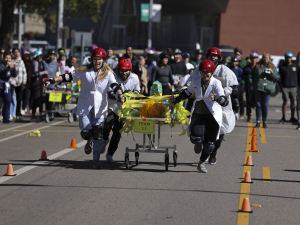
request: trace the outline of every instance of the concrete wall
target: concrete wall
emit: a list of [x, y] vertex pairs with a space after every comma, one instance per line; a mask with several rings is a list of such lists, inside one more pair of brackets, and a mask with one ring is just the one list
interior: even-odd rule
[[220, 34], [219, 45], [229, 45], [233, 47], [240, 47], [243, 51], [243, 56], [248, 56], [251, 52], [251, 50], [258, 50], [258, 53], [268, 52], [273, 55], [282, 55], [286, 52], [289, 51], [296, 55], [300, 49], [300, 30], [297, 25], [300, 18], [299, 10], [300, 6], [300, 1], [296, 0], [276, 0], [253, 0], [249, 1], [241, 0], [229, 0], [226, 12], [221, 15], [220, 28]]
[[46, 30], [46, 26], [42, 18], [36, 14], [31, 14], [33, 15], [25, 15], [24, 32], [37, 32], [41, 34], [45, 34]]

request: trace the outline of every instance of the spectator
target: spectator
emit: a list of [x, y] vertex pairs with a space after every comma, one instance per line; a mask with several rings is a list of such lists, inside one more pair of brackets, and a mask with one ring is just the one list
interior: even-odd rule
[[21, 114], [24, 115], [25, 113], [26, 108], [28, 113], [30, 108], [31, 104], [29, 104], [31, 93], [30, 82], [31, 78], [29, 70], [31, 62], [30, 59], [30, 53], [27, 52], [22, 55], [22, 59], [24, 62], [27, 74], [27, 80], [24, 91], [23, 96], [22, 102], [23, 100]]
[[64, 74], [65, 72], [65, 67], [66, 63], [67, 55], [66, 53], [60, 53], [59, 56], [58, 60], [59, 64], [59, 74]]
[[0, 62], [2, 62], [4, 53], [5, 53], [5, 49], [1, 48], [0, 55]]
[[21, 55], [22, 55], [26, 52], [30, 52], [29, 47], [27, 45], [27, 40], [25, 40], [24, 39], [23, 44], [21, 47]]
[[247, 64], [247, 62], [242, 56], [242, 51], [241, 49], [237, 47], [237, 48], [234, 49], [234, 53], [235, 55], [239, 60], [239, 67], [243, 69]]
[[132, 65], [132, 72], [138, 75], [141, 75], [142, 71], [142, 70], [138, 56], [134, 53], [133, 52], [133, 48], [131, 46], [127, 46], [126, 49], [126, 54], [124, 54], [123, 58], [128, 59], [131, 61]]
[[264, 53], [260, 61], [254, 68], [249, 76], [249, 83], [252, 87], [251, 88], [254, 92], [255, 99], [256, 105], [256, 127], [260, 127], [260, 120], [262, 115], [263, 124], [263, 128], [267, 128], [268, 107], [270, 96], [276, 89], [276, 81], [280, 80], [280, 75], [279, 75], [275, 66], [272, 62], [269, 53]]
[[147, 70], [145, 66], [145, 58], [143, 56], [139, 56], [140, 63], [142, 68], [142, 72], [141, 76], [138, 76], [140, 81], [141, 93], [147, 95], [148, 93], [148, 82], [149, 78], [147, 74]]
[[7, 123], [11, 124], [14, 123], [10, 120], [10, 116], [11, 96], [11, 89], [10, 85], [9, 80], [12, 77], [16, 77], [17, 75], [14, 62], [11, 62], [11, 56], [10, 52], [5, 52], [3, 55], [3, 64], [0, 64], [0, 98], [3, 98], [3, 107], [2, 109], [3, 123]]
[[290, 52], [286, 52], [284, 56], [285, 57], [285, 61], [283, 65], [279, 68], [280, 79], [282, 88], [282, 97], [283, 101], [282, 110], [282, 117], [281, 122], [285, 122], [286, 121], [285, 117], [288, 100], [289, 97], [290, 101], [291, 117], [289, 121], [292, 122], [297, 122], [297, 121], [294, 116], [295, 116], [295, 101], [297, 98], [297, 77], [296, 66], [292, 61], [293, 54]]
[[115, 70], [118, 64], [118, 59], [114, 54], [113, 49], [110, 47], [108, 47], [106, 51], [107, 53], [107, 59], [106, 63], [108, 64], [111, 69]]
[[[235, 113], [236, 120], [240, 119], [244, 119], [244, 101], [243, 97], [244, 91], [244, 82], [242, 79], [242, 74], [243, 70], [238, 66], [239, 64], [239, 60], [236, 56], [235, 58], [232, 58], [232, 67], [231, 69], [235, 74], [239, 83], [238, 86], [238, 93], [235, 95], [231, 95], [231, 97], [233, 105], [233, 109]], [[239, 117], [239, 113], [240, 111], [240, 115]]]
[[173, 50], [171, 48], [167, 48], [163, 51], [169, 55], [168, 65], [169, 64], [175, 63], [174, 62], [174, 57]]
[[147, 49], [146, 54], [147, 58], [145, 66], [146, 67], [149, 80], [148, 85], [148, 90], [150, 90], [152, 85], [152, 71], [153, 69], [157, 64], [153, 57], [154, 51], [153, 49]]
[[170, 64], [171, 70], [172, 71], [172, 75], [174, 82], [174, 89], [178, 91], [180, 90], [180, 84], [183, 77], [188, 74], [188, 71], [184, 62], [181, 61], [181, 55], [182, 53], [180, 49], [175, 49], [174, 52], [174, 63]]
[[174, 82], [172, 75], [171, 67], [168, 65], [169, 55], [164, 52], [159, 55], [160, 60], [158, 63], [158, 65], [153, 68], [152, 75], [152, 82], [156, 81], [157, 79], [162, 85], [163, 96], [164, 95], [170, 95], [171, 93], [171, 89]]
[[16, 116], [21, 116], [21, 109], [22, 99], [23, 95], [24, 85], [26, 85], [27, 79], [27, 73], [25, 65], [23, 61], [20, 56], [20, 50], [17, 48], [13, 48], [14, 62], [16, 66], [17, 76], [14, 83], [16, 84], [15, 88], [14, 88], [16, 96], [16, 101], [17, 99], [16, 106]]
[[254, 109], [255, 105], [254, 92], [255, 91], [251, 90], [249, 83], [249, 76], [251, 73], [251, 72], [256, 65], [258, 61], [258, 55], [255, 51], [250, 54], [250, 58], [251, 64], [247, 65], [243, 70], [243, 80], [245, 80], [245, 84], [246, 100], [246, 106], [247, 122], [250, 122], [251, 114], [251, 110], [252, 106]]
[[202, 60], [201, 60], [203, 52], [201, 49], [197, 49], [196, 51], [195, 49], [195, 57], [189, 62], [195, 67], [193, 68], [198, 68]]
[[185, 53], [182, 54], [182, 57], [188, 71], [188, 74], [192, 74], [195, 68], [193, 64], [189, 63], [190, 58], [190, 54], [185, 52]]
[[44, 45], [43, 49], [42, 53], [43, 51], [43, 60], [46, 60], [48, 57], [48, 46], [46, 45]]

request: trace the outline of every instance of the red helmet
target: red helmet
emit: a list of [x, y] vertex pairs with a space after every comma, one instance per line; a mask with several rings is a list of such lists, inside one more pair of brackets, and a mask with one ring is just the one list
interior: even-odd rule
[[199, 66], [199, 71], [208, 72], [213, 72], [215, 71], [215, 67], [213, 62], [211, 60], [205, 59], [207, 60], [202, 61]]
[[106, 53], [104, 49], [100, 48], [95, 48], [92, 52], [91, 58], [92, 57], [100, 57], [104, 58], [105, 61], [106, 59]]
[[208, 55], [211, 54], [218, 55], [219, 56], [219, 60], [222, 58], [220, 49], [219, 49], [215, 47], [212, 47], [208, 49], [206, 56], [207, 59], [208, 57]]
[[122, 59], [119, 61], [118, 68], [118, 69], [127, 70], [132, 70], [132, 64], [130, 60], [126, 59]]

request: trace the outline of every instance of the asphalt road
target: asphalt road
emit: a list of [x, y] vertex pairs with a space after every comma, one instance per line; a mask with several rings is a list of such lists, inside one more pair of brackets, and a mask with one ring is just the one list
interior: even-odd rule
[[[114, 157], [115, 163], [107, 164], [101, 154], [102, 170], [94, 170], [91, 163], [92, 155], [86, 155], [83, 150], [84, 143], [80, 136], [78, 122], [68, 123], [67, 118], [60, 117], [49, 123], [26, 123], [30, 117], [23, 117], [24, 122], [17, 122], [11, 125], [0, 125], [0, 172], [4, 175], [8, 164], [12, 164], [17, 177], [0, 177], [0, 224], [123, 224], [237, 224], [244, 161], [246, 153], [249, 125], [254, 126], [255, 114], [253, 110], [253, 124], [248, 124], [245, 119], [237, 121], [236, 127], [232, 133], [227, 135], [219, 151], [217, 165], [207, 165], [208, 174], [199, 173], [196, 169], [199, 156], [194, 153], [192, 145], [187, 136], [179, 136], [182, 127], [178, 125], [172, 129], [166, 125], [162, 126], [161, 145], [177, 145], [178, 155], [178, 166], [174, 167], [171, 160], [169, 171], [165, 171], [164, 154], [157, 154], [140, 153], [140, 165], [135, 165], [134, 153], [130, 153], [130, 170], [125, 170], [124, 155], [126, 147], [135, 148], [135, 143], [131, 135], [123, 135], [119, 148]], [[252, 154], [254, 166], [250, 169], [253, 182], [250, 186], [249, 200], [251, 205], [261, 205], [261, 207], [250, 207], [253, 211], [244, 224], [299, 224], [300, 218], [299, 210], [300, 198], [299, 178], [300, 170], [299, 157], [300, 133], [292, 123], [280, 124], [276, 123], [281, 117], [281, 95], [270, 99], [268, 127], [265, 131], [266, 143], [262, 145], [260, 136], [257, 140], [260, 152]], [[270, 167], [271, 182], [263, 182], [262, 167]], [[37, 162], [41, 155], [42, 150], [46, 150], [48, 157], [52, 159], [47, 162]], [[29, 137], [30, 130], [41, 130], [41, 137]], [[68, 149], [72, 138], [76, 140], [79, 149]], [[142, 134], [135, 134], [135, 141], [142, 143]]]

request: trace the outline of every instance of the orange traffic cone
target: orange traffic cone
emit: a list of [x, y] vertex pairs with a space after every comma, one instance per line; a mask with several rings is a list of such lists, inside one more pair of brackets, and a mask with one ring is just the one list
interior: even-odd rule
[[77, 140], [73, 139], [72, 138], [70, 147], [67, 148], [78, 148], [76, 145], [76, 141]]
[[252, 139], [250, 143], [248, 144], [256, 143], [254, 144], [258, 145], [256, 138], [256, 136], [252, 136]]
[[255, 143], [251, 143], [251, 148], [250, 152], [259, 152], [259, 150], [257, 148]]
[[47, 161], [50, 159], [47, 159], [47, 155], [45, 150], [43, 150], [41, 154], [41, 158], [38, 160], [43, 161]]
[[248, 171], [246, 171], [244, 178], [245, 179], [241, 182], [246, 183], [253, 183], [251, 180], [250, 172]]
[[253, 128], [252, 133], [252, 134], [249, 135], [251, 136], [258, 136], [256, 130], [256, 128]]
[[3, 176], [16, 176], [16, 174], [14, 174], [12, 165], [10, 163], [7, 167], [7, 171], [5, 175]]
[[252, 157], [250, 156], [248, 156], [247, 159], [246, 164], [243, 165], [247, 166], [254, 166], [252, 161]]
[[250, 205], [249, 198], [244, 198], [242, 205], [241, 210], [238, 211], [241, 212], [252, 213], [253, 211], [251, 209]]

